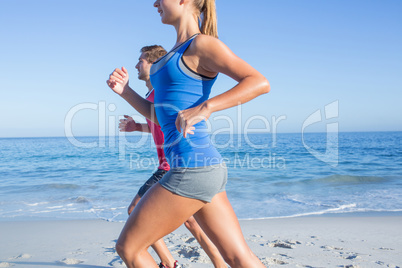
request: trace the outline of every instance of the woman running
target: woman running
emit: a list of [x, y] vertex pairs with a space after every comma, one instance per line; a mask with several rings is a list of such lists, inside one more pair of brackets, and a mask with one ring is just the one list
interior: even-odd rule
[[[172, 232], [193, 215], [201, 227], [216, 246], [228, 264], [233, 268], [253, 268], [264, 267], [258, 258], [251, 252], [242, 234], [238, 220], [228, 200], [225, 189], [227, 178], [227, 170], [220, 154], [211, 144], [206, 128], [206, 121], [213, 112], [223, 110], [249, 101], [262, 94], [269, 92], [270, 87], [266, 78], [235, 54], [217, 38], [215, 0], [157, 0], [154, 4], [161, 17], [162, 23], [174, 26], [177, 34], [177, 42], [173, 49], [166, 55], [152, 65], [150, 78], [155, 91], [154, 104], [145, 100], [129, 87], [128, 82], [129, 77], [126, 68], [117, 69], [111, 74], [107, 83], [113, 90], [127, 101], [140, 113], [161, 126], [165, 139], [164, 149], [171, 168], [169, 172], [143, 196], [128, 219], [116, 244], [117, 251], [128, 267], [157, 267], [156, 263], [148, 252], [148, 247], [159, 239]], [[222, 94], [209, 99], [209, 94], [219, 72], [223, 73], [238, 82], [236, 86]]]

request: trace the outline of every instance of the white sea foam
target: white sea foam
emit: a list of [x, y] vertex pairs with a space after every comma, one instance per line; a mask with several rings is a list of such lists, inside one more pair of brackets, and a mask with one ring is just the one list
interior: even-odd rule
[[63, 208], [63, 206], [54, 206], [50, 207], [46, 207], [49, 209], [56, 209]]
[[356, 209], [357, 210], [349, 210], [356, 207], [356, 204], [350, 204], [346, 205], [343, 205], [337, 208], [333, 208], [319, 211], [309, 212], [284, 216], [267, 217], [255, 218], [247, 218], [243, 220], [267, 219], [284, 218], [291, 218], [309, 216], [317, 215], [321, 215], [335, 213], [343, 213], [356, 212], [360, 212]]
[[41, 205], [45, 205], [49, 203], [50, 202], [39, 202], [35, 203], [31, 203], [33, 204], [27, 203], [25, 203], [25, 205], [33, 207], [36, 206]]

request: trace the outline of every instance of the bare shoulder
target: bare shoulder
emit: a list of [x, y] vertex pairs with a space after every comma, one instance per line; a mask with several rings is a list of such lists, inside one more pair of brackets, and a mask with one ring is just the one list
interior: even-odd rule
[[227, 75], [237, 81], [239, 81], [243, 77], [249, 76], [257, 71], [251, 67], [251, 66], [232, 52], [223, 42], [216, 38], [205, 35], [200, 35], [195, 38], [190, 47], [191, 53], [196, 60], [193, 64], [196, 66], [195, 70], [200, 73], [211, 77], [211, 74], [222, 73]]
[[194, 40], [194, 43], [199, 43], [196, 45], [212, 45], [220, 43], [222, 43], [219, 39], [212, 36], [203, 34], [199, 34]]
[[194, 49], [195, 49], [200, 56], [207, 56], [207, 55], [211, 56], [218, 55], [225, 52], [229, 52], [230, 51], [228, 47], [221, 41], [217, 38], [208, 35], [202, 34], [201, 34], [195, 38], [193, 42]]

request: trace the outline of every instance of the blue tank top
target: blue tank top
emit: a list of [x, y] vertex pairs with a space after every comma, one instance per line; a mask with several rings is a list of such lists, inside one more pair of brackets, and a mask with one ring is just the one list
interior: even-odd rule
[[171, 167], [201, 167], [222, 163], [222, 157], [216, 149], [211, 143], [205, 119], [194, 125], [195, 129], [193, 134], [188, 134], [186, 139], [176, 128], [175, 122], [179, 111], [194, 107], [202, 103], [208, 99], [213, 85], [217, 77], [209, 78], [196, 73], [187, 67], [182, 58], [183, 54], [196, 36], [195, 35], [154, 63], [151, 69], [150, 79], [155, 91], [154, 103], [157, 117], [165, 138], [164, 146], [165, 154]]

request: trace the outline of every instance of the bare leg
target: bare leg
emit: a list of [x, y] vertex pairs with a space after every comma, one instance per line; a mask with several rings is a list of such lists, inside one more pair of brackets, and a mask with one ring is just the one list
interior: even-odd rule
[[[168, 249], [163, 239], [160, 239], [153, 244], [151, 246], [158, 256], [163, 264], [169, 268], [173, 268], [175, 260]], [[142, 198], [137, 194], [131, 203], [128, 209], [128, 214], [130, 215], [140, 200]]]
[[251, 251], [247, 245], [242, 234], [237, 218], [228, 200], [225, 192], [217, 194], [209, 204], [205, 205], [205, 203], [199, 200], [184, 197], [173, 194], [156, 183], [140, 201], [130, 216], [118, 240], [116, 247], [118, 253], [126, 263], [127, 267], [144, 268], [157, 267], [155, 262], [147, 251], [148, 247], [156, 241], [175, 230], [191, 216], [195, 214], [195, 218], [211, 240], [218, 248], [224, 258], [232, 268], [260, 268], [264, 267], [255, 255]]
[[199, 200], [178, 196], [168, 191], [158, 184], [155, 184], [138, 203], [128, 219], [121, 233], [116, 245], [117, 251], [128, 267], [145, 268], [157, 267], [156, 263], [147, 251], [148, 247], [161, 238], [175, 230], [182, 224], [192, 215], [200, 209], [205, 203]]
[[215, 268], [227, 268], [227, 266], [219, 251], [211, 241], [202, 230], [192, 215], [185, 223], [185, 225], [190, 232], [192, 233], [211, 260]]
[[233, 268], [243, 268], [252, 267], [254, 268], [265, 267], [257, 257], [252, 253], [245, 240], [241, 230], [240, 225], [227, 197], [225, 192], [221, 192], [212, 199], [212, 202], [206, 205], [194, 215], [194, 217], [211, 240], [217, 247], [228, 264]]

